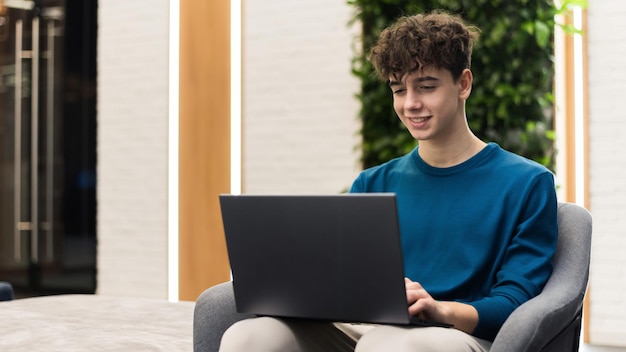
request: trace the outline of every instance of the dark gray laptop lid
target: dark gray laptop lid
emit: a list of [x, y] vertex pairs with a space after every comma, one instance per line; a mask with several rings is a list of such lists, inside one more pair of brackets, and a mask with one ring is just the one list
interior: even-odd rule
[[293, 317], [352, 322], [409, 324], [395, 194], [362, 194], [316, 195], [220, 195], [220, 202], [238, 312], [274, 316]]

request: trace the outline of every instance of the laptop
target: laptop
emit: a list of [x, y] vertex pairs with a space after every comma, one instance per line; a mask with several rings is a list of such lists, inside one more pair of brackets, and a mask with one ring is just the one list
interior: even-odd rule
[[363, 193], [359, 194], [316, 195], [220, 195], [220, 203], [228, 253], [232, 274], [237, 312], [268, 316], [300, 318], [338, 322], [349, 322], [450, 327], [441, 323], [419, 320], [409, 316], [404, 281], [404, 274], [395, 193]]

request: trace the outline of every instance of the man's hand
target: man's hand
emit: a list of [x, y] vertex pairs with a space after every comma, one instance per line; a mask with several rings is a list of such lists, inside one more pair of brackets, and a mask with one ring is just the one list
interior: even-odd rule
[[430, 320], [454, 325], [454, 328], [470, 334], [474, 331], [478, 321], [478, 313], [472, 306], [457, 302], [448, 302], [438, 301], [432, 298], [428, 292], [418, 283], [405, 278], [405, 283], [408, 305], [409, 314], [425, 320]]

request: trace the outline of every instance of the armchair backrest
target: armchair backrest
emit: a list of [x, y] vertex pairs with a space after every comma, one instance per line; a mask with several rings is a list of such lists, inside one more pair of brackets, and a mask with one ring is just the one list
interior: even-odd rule
[[554, 270], [541, 294], [525, 303], [513, 312], [499, 332], [490, 352], [506, 351], [510, 352], [563, 351], [578, 351], [583, 301], [588, 281], [591, 246], [592, 222], [590, 213], [582, 207], [571, 203], [560, 203], [558, 207], [558, 237], [556, 253], [553, 260]]

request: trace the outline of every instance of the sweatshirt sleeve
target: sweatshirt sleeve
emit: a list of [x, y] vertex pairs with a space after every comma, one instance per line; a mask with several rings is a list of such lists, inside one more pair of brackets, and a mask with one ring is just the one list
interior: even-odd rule
[[540, 293], [552, 272], [552, 258], [555, 252], [558, 232], [557, 225], [557, 203], [553, 175], [547, 172], [542, 174], [536, 179], [520, 209], [512, 209], [512, 214], [519, 214], [516, 230], [505, 252], [505, 256], [501, 266], [497, 272], [496, 280], [488, 296], [473, 302], [466, 302], [478, 310], [479, 320], [473, 335], [488, 340], [493, 340], [504, 322], [517, 307]]
[[363, 177], [363, 173], [360, 173], [358, 177], [354, 180], [352, 184], [349, 192], [352, 193], [363, 193], [365, 192], [362, 179]]

